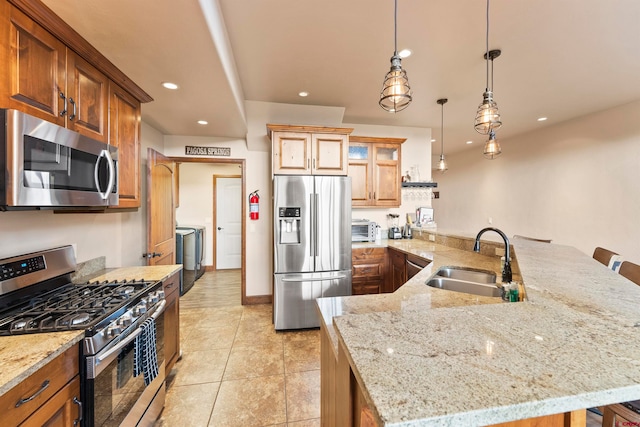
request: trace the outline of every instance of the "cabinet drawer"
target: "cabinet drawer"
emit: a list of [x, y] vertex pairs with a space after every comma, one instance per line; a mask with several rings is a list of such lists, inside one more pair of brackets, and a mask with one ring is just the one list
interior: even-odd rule
[[165, 299], [170, 300], [169, 296], [173, 297], [173, 293], [179, 291], [179, 271], [163, 281], [163, 288], [165, 295]]
[[356, 295], [375, 294], [380, 293], [380, 284], [377, 282], [367, 282], [363, 283], [352, 283], [352, 295]]
[[[75, 345], [64, 352], [9, 391], [0, 398], [0, 411], [3, 421], [3, 426], [15, 426], [19, 424], [40, 407], [50, 398], [66, 385], [72, 378], [79, 374], [79, 347]], [[33, 399], [16, 407], [16, 403], [35, 395]]]
[[352, 267], [352, 280], [358, 278], [375, 279], [379, 279], [384, 277], [385, 271], [385, 266], [382, 260], [378, 263], [358, 264], [354, 264]]
[[373, 248], [360, 248], [352, 249], [352, 263], [356, 264], [362, 261], [369, 262], [373, 259], [379, 259], [384, 261], [386, 254], [386, 248], [375, 247]]

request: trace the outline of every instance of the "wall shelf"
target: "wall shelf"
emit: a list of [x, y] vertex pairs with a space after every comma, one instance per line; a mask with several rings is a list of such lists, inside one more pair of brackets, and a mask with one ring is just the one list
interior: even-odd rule
[[402, 182], [401, 184], [402, 188], [437, 188], [437, 183], [435, 182]]

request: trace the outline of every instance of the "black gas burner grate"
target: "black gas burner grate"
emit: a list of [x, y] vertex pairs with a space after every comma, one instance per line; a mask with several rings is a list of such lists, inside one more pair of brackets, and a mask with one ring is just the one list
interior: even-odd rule
[[6, 335], [71, 330], [81, 330], [89, 328], [125, 306], [134, 298], [147, 291], [155, 282], [140, 280], [121, 281], [91, 282], [79, 285], [69, 284], [62, 286], [42, 295], [31, 298], [28, 302], [1, 315], [0, 316], [0, 335]]

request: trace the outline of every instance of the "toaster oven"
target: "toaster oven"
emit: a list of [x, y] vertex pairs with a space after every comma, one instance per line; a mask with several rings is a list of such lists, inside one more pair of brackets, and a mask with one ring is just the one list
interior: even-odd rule
[[352, 242], [374, 242], [376, 239], [376, 228], [377, 224], [375, 222], [364, 219], [358, 219], [352, 221], [351, 232]]

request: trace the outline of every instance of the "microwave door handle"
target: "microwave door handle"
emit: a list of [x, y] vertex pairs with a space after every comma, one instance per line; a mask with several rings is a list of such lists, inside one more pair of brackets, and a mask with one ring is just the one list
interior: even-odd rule
[[[94, 169], [94, 179], [96, 187], [101, 196], [103, 200], [107, 200], [113, 188], [115, 179], [115, 169], [111, 155], [108, 150], [102, 150], [96, 161]], [[106, 158], [109, 170], [109, 180], [106, 191], [103, 194], [100, 190], [98, 172], [99, 174], [99, 163], [102, 158]]]

